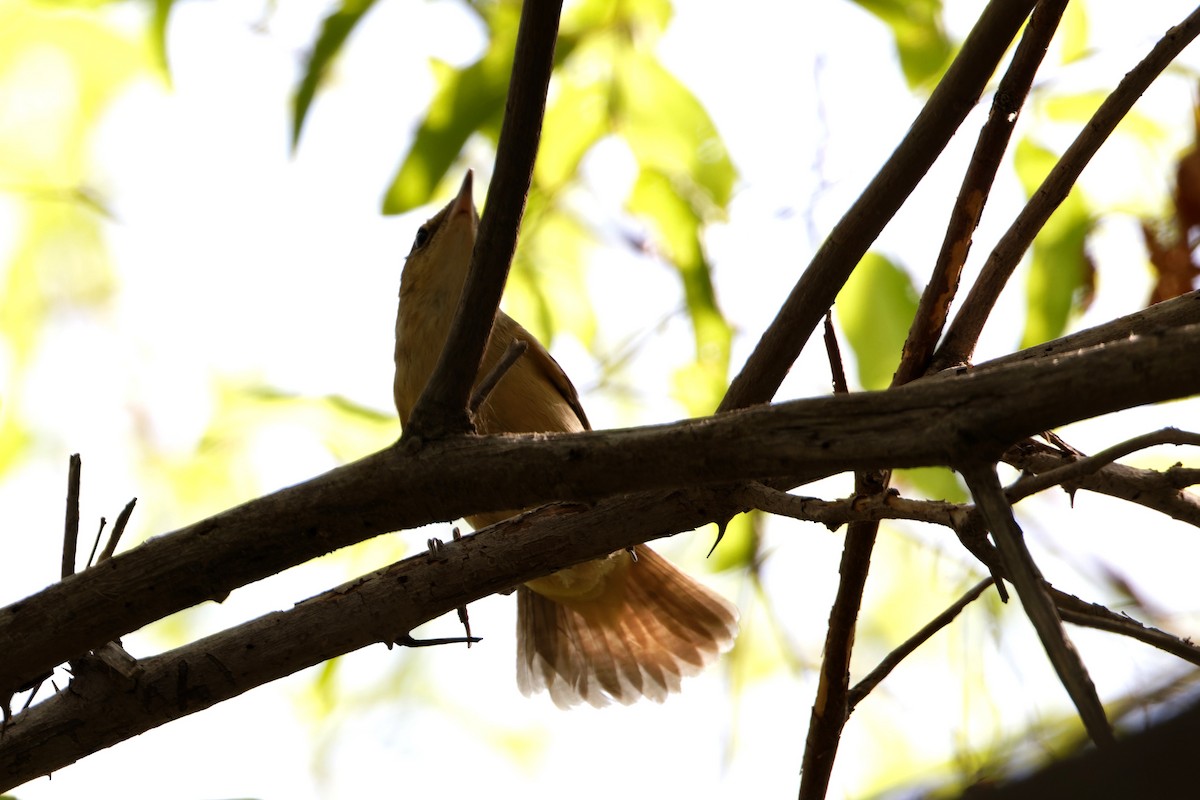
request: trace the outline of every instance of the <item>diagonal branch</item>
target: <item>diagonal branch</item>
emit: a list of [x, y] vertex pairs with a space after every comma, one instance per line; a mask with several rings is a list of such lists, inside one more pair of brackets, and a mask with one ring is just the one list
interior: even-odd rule
[[769, 401], [855, 266], [928, 170], [976, 102], [1033, 6], [1033, 0], [994, 0], [988, 4], [957, 55], [895, 152], [827, 237], [729, 389], [718, 410], [726, 411]]
[[1116, 613], [1104, 606], [1087, 602], [1075, 596], [1052, 588], [1051, 593], [1063, 621], [1077, 625], [1127, 636], [1164, 651], [1196, 666], [1200, 666], [1200, 648], [1189, 640], [1182, 639], [1159, 629], [1147, 626], [1125, 615]]
[[[414, 628], [475, 600], [577, 562], [599, 557], [639, 542], [623, 523], [628, 504], [611, 504], [599, 514], [583, 515], [583, 506], [549, 506], [442, 545], [435, 559], [426, 552], [334, 588], [284, 611], [275, 612], [167, 652], [139, 660], [137, 683], [103, 668], [92, 659], [87, 670], [77, 672], [72, 687], [15, 716], [0, 737], [0, 792], [68, 765], [93, 752], [244, 693], [257, 686], [371, 644], [395, 641]], [[674, 531], [672, 516], [694, 517], [682, 503], [661, 503], [657, 496], [642, 512], [659, 518], [662, 536]]]
[[[991, 116], [981, 132], [975, 155], [966, 174], [933, 277], [927, 286], [905, 344], [901, 361], [891, 385], [904, 385], [924, 371], [955, 292], [972, 235], [1015, 120], [1016, 110], [1022, 104], [1046, 48], [1057, 26], [1065, 0], [1038, 3], [999, 89]], [[817, 694], [812, 712], [802, 766], [801, 798], [824, 798], [840, 737], [853, 706], [849, 698], [849, 670], [855, 630], [878, 529], [878, 520], [850, 523], [839, 570], [840, 578], [830, 618]], [[890, 486], [890, 471], [855, 474], [857, 496], [883, 496]]]
[[949, 307], [955, 296], [973, 237], [1021, 108], [1024, 104], [1035, 76], [1062, 16], [1067, 0], [1049, 0], [1037, 3], [1010, 63], [996, 90], [988, 119], [982, 128], [959, 192], [934, 269], [921, 297], [917, 311], [903, 348], [903, 354], [893, 384], [902, 385], [920, 376], [927, 368], [946, 321]]
[[909, 655], [957, 617], [967, 605], [973, 602], [988, 588], [993, 585], [993, 579], [989, 577], [979, 582], [950, 606], [889, 654], [865, 677], [849, 691], [849, 706], [851, 711]]
[[473, 430], [467, 408], [472, 385], [475, 381], [504, 287], [515, 248], [538, 148], [561, 10], [561, 0], [525, 0], [522, 10], [505, 113], [498, 144], [489, 196], [456, 317], [435, 370], [415, 406], [404, 432], [405, 439], [429, 439]]
[[933, 369], [939, 369], [969, 361], [980, 333], [995, 303], [1021, 258], [1045, 223], [1066, 197], [1093, 156], [1148, 87], [1171, 62], [1200, 32], [1200, 8], [1196, 8], [1182, 23], [1167, 32], [1140, 63], [1127, 73], [1112, 93], [1108, 96], [1058, 162], [997, 244], [955, 318], [934, 358]]
[[1008, 579], [1013, 583], [1025, 612], [1038, 634], [1054, 668], [1076, 707], [1093, 741], [1099, 746], [1111, 745], [1115, 741], [1101, 702], [1084, 664], [1063, 630], [1062, 622], [1044, 581], [1025, 544], [1023, 534], [1014, 517], [993, 466], [979, 462], [964, 464], [960, 469], [991, 531], [1004, 560]]

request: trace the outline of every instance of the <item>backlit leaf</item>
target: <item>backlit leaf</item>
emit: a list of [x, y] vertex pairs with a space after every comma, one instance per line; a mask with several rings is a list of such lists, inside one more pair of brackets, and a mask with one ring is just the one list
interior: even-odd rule
[[[1020, 346], [1028, 347], [1062, 336], [1073, 311], [1081, 310], [1089, 299], [1092, 282], [1092, 268], [1086, 257], [1085, 246], [1092, 219], [1080, 190], [1076, 187], [1053, 214], [1035, 239], [1031, 251], [1031, 264], [1026, 288], [1027, 300], [1027, 319]], [[1054, 153], [1024, 138], [1018, 143], [1015, 154], [1015, 163], [1019, 178], [1028, 197], [1032, 195], [1058, 159]]]
[[879, 390], [887, 388], [898, 365], [904, 342], [916, 312], [918, 295], [907, 272], [878, 253], [871, 252], [864, 256], [839, 294], [836, 301], [837, 319], [855, 355], [859, 385], [868, 390]]
[[[339, 7], [324, 19], [321, 30], [309, 56], [304, 74], [297, 89], [293, 104], [292, 148], [298, 144], [305, 120], [315, 94], [332, 63], [339, 54], [348, 37], [374, 4], [374, 0], [343, 0]], [[170, 5], [169, 0], [157, 0], [158, 6]], [[166, 21], [164, 16], [163, 27]]]

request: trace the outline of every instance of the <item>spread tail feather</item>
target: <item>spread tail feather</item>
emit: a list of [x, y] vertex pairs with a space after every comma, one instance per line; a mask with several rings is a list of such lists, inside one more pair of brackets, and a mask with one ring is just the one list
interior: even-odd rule
[[670, 692], [679, 691], [682, 677], [696, 674], [731, 646], [737, 625], [737, 612], [730, 603], [687, 576], [649, 548], [637, 546], [635, 562], [597, 598], [564, 602], [552, 600], [523, 585], [518, 591], [518, 685], [525, 695], [545, 689], [557, 705], [564, 708], [585, 702], [599, 708], [613, 700], [628, 705], [643, 696], [661, 703]]

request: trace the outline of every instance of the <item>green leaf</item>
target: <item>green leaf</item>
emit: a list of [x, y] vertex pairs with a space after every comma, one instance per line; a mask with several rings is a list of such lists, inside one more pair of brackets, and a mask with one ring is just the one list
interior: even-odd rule
[[569, 182], [575, 175], [580, 162], [589, 150], [611, 131], [609, 112], [609, 86], [612, 73], [606, 68], [613, 46], [611, 40], [597, 42], [598, 37], [591, 37], [591, 41], [579, 48], [566, 69], [560, 71], [544, 120], [542, 138], [535, 169], [535, 181], [541, 191], [552, 194]]
[[[702, 217], [722, 216], [730, 200], [736, 172], [723, 141], [707, 112], [697, 98], [650, 53], [628, 51], [623, 53], [616, 66], [614, 90], [614, 108], [615, 124], [643, 169], [661, 173], [676, 181], [681, 190], [689, 194], [688, 201]], [[690, 196], [699, 189], [703, 196]]]
[[166, 42], [167, 30], [170, 16], [175, 0], [154, 0], [154, 10], [150, 25], [150, 31], [152, 48], [164, 75], [170, 82], [170, 68]]
[[943, 500], [949, 502], [961, 503], [969, 501], [969, 494], [957, 473], [947, 467], [925, 467], [912, 469], [898, 469], [893, 472], [896, 483], [902, 486], [910, 486], [923, 497], [933, 500]]
[[522, 245], [518, 249], [505, 293], [505, 306], [508, 313], [523, 321], [540, 340], [548, 343], [554, 335], [563, 331], [569, 332], [587, 347], [593, 343], [596, 329], [596, 320], [586, 282], [586, 250], [593, 242], [589, 231], [578, 218], [556, 205], [547, 203], [545, 194], [532, 194], [523, 224]]
[[859, 385], [868, 390], [884, 389], [889, 386], [899, 361], [905, 339], [917, 309], [918, 294], [908, 273], [880, 254], [872, 252], [866, 255], [856, 268], [836, 299], [837, 317], [855, 356]]
[[477, 132], [484, 132], [492, 141], [496, 140], [502, 120], [511, 70], [520, 10], [514, 3], [497, 4], [486, 19], [490, 29], [488, 50], [479, 60], [460, 71], [439, 62], [434, 64], [438, 89], [418, 129], [411, 148], [386, 192], [383, 204], [383, 214], [400, 214], [427, 203], [447, 171], [457, 158], [468, 138]]
[[[1035, 239], [1031, 251], [1031, 263], [1026, 287], [1027, 303], [1027, 319], [1020, 346], [1024, 349], [1058, 337], [1064, 333], [1072, 313], [1081, 309], [1089, 298], [1092, 270], [1085, 251], [1086, 239], [1093, 223], [1081, 191], [1076, 186], [1053, 214]], [[1027, 195], [1031, 197], [1059, 158], [1051, 151], [1024, 138], [1017, 145], [1014, 161], [1018, 175]]]
[[[292, 148], [297, 146], [309, 108], [317, 90], [333, 60], [337, 57], [350, 34], [374, 4], [374, 0], [343, 0], [340, 6], [323, 20], [320, 33], [309, 56], [305, 71], [298, 87], [293, 103]], [[158, 6], [170, 5], [170, 0], [157, 0]]]
[[[1068, 94], [1055, 94], [1047, 97], [1039, 103], [1039, 108], [1045, 112], [1048, 118], [1056, 122], [1075, 123], [1087, 123], [1108, 95], [1109, 90], [1095, 90]], [[1166, 142], [1171, 134], [1165, 126], [1134, 109], [1123, 118], [1116, 129], [1121, 134], [1134, 137], [1137, 141], [1147, 143]]]
[[928, 85], [941, 75], [949, 64], [953, 48], [942, 23], [942, 0], [854, 0], [858, 5], [881, 20], [891, 28], [902, 70], [911, 89]]
[[1085, 5], [1081, 3], [1068, 3], [1063, 11], [1057, 35], [1060, 42], [1060, 59], [1063, 64], [1068, 64], [1080, 60], [1086, 56], [1089, 49], [1090, 27]]

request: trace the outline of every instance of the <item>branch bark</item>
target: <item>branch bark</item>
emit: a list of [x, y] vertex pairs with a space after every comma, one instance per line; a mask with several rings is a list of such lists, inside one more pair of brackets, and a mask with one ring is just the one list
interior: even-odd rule
[[1054, 211], [1067, 196], [1092, 157], [1149, 86], [1183, 49], [1200, 34], [1200, 8], [1196, 8], [1186, 19], [1166, 33], [1145, 57], [1128, 73], [1108, 96], [1042, 183], [1034, 195], [1018, 215], [992, 252], [934, 356], [933, 369], [941, 369], [970, 360], [981, 331], [995, 303], [1021, 258]]
[[493, 180], [456, 316], [439, 360], [407, 423], [403, 437], [414, 442], [474, 430], [466, 407], [501, 298], [515, 249], [539, 144], [562, 4], [561, 0], [526, 0], [522, 9], [504, 118], [498, 143]]
[[[948, 464], [999, 456], [1012, 442], [1048, 428], [1134, 406], [1200, 393], [1200, 326], [1188, 326], [1103, 347], [944, 379], [921, 381], [890, 391], [796, 401], [663, 426], [575, 434], [456, 438], [428, 444], [415, 455], [394, 447], [145, 543], [0, 610], [0, 697], [48, 669], [176, 611], [210, 599], [221, 599], [235, 588], [377, 534], [475, 513], [561, 501], [591, 502], [622, 494], [761, 479], [786, 478], [795, 485], [843, 471]], [[709, 495], [699, 515], [684, 515], [679, 526], [660, 516], [630, 514], [623, 522], [629, 545], [669, 530], [684, 530], [742, 509], [713, 506]]]
[[1031, 0], [992, 1], [986, 8], [909, 131], [892, 156], [827, 237], [729, 389], [718, 410], [725, 411], [769, 401], [857, 263], [929, 169], [981, 95], [984, 87], [1035, 3]]

